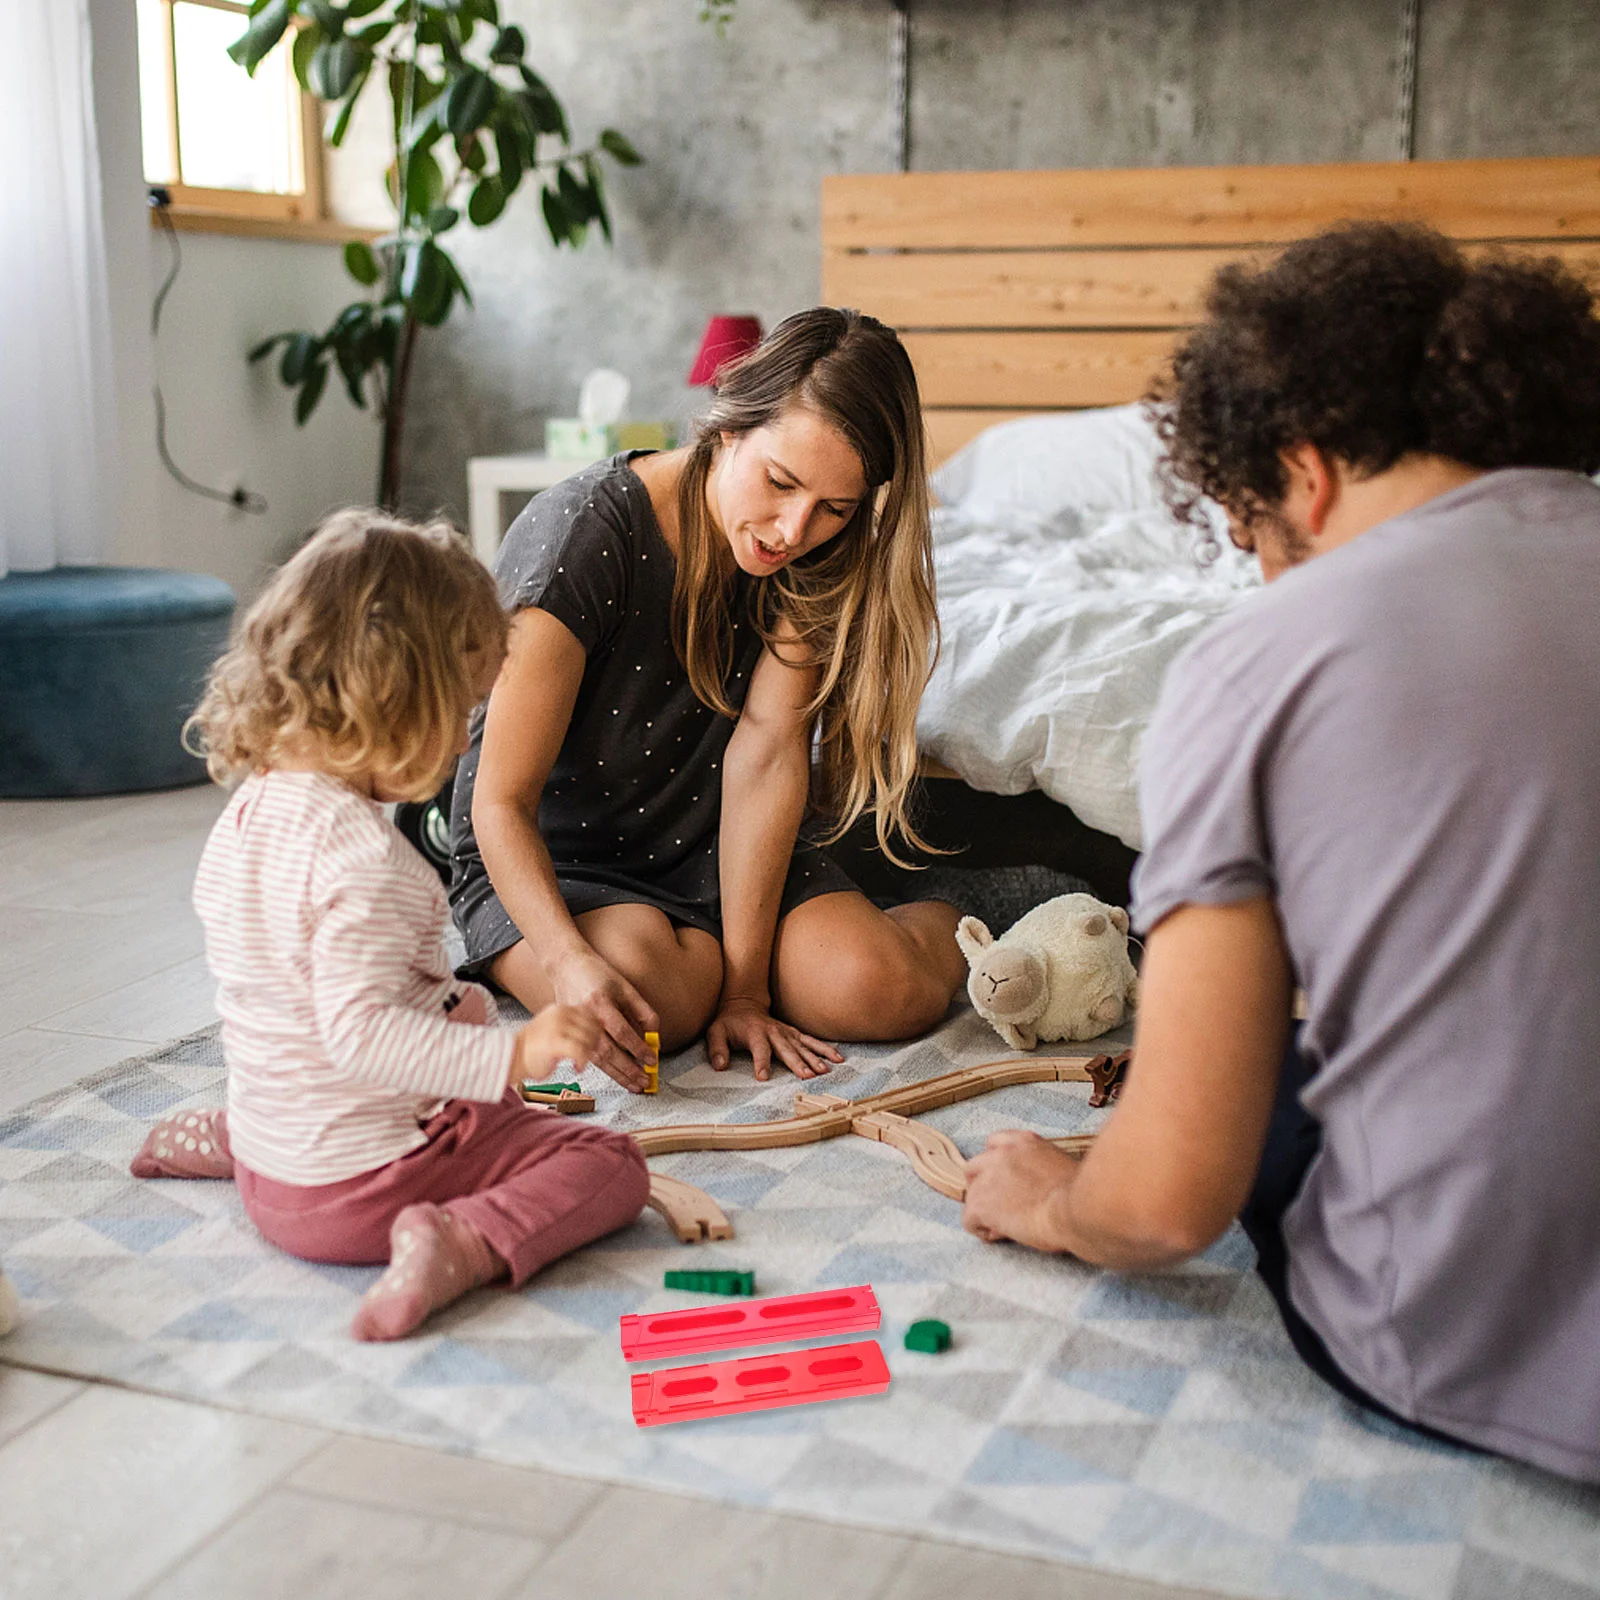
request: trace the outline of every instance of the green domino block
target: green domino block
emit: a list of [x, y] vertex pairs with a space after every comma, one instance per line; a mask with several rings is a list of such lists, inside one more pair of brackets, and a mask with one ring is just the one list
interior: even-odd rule
[[691, 1291], [737, 1296], [754, 1296], [754, 1272], [717, 1271], [669, 1271], [664, 1274], [664, 1287]]
[[905, 1349], [927, 1353], [941, 1353], [949, 1348], [951, 1341], [951, 1331], [948, 1325], [941, 1321], [929, 1319], [916, 1321], [908, 1328], [904, 1338]]
[[549, 1082], [538, 1080], [523, 1080], [521, 1087], [523, 1093], [559, 1094], [564, 1091], [580, 1092], [580, 1085], [576, 1083]]

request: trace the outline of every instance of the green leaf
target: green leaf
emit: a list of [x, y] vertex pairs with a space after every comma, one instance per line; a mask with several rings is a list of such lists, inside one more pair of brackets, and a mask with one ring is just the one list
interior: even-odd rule
[[643, 164], [643, 159], [626, 136], [614, 129], [607, 128], [602, 131], [599, 137], [599, 146], [623, 166], [635, 166]]
[[548, 231], [553, 242], [558, 246], [569, 241], [573, 230], [573, 222], [568, 216], [556, 191], [547, 187], [542, 190], [541, 197], [542, 208]]
[[318, 361], [309, 371], [301, 387], [295, 410], [297, 424], [303, 426], [316, 408], [325, 387], [328, 370], [327, 361]]
[[299, 0], [305, 11], [309, 13], [327, 36], [333, 40], [343, 36], [347, 14], [344, 9], [333, 4], [331, 0]]
[[308, 85], [312, 92], [325, 101], [335, 101], [343, 98], [355, 83], [361, 64], [361, 52], [350, 39], [341, 38], [322, 42], [312, 56], [308, 71]]
[[490, 54], [490, 61], [500, 64], [509, 64], [521, 61], [526, 51], [526, 38], [521, 27], [514, 25], [510, 25], [500, 30]]
[[507, 197], [503, 183], [498, 174], [491, 174], [478, 182], [469, 198], [467, 212], [469, 219], [475, 227], [485, 227], [494, 222], [504, 209]]
[[584, 164], [591, 201], [591, 214], [598, 222], [608, 245], [614, 241], [605, 196], [600, 165], [593, 155], [584, 156]]
[[450, 88], [446, 103], [445, 120], [450, 132], [457, 138], [463, 138], [475, 132], [484, 125], [496, 103], [499, 91], [487, 73], [476, 67], [460, 75]]
[[465, 140], [458, 140], [456, 144], [456, 154], [463, 168], [475, 174], [482, 173], [487, 163], [487, 154], [482, 140], [476, 134]]
[[450, 276], [455, 292], [460, 294], [471, 308], [474, 304], [470, 290], [456, 262], [448, 253], [441, 250], [440, 255]]
[[364, 347], [366, 341], [346, 343], [335, 347], [335, 358], [352, 402], [358, 409], [366, 409], [364, 381], [374, 362]]
[[436, 236], [447, 232], [456, 225], [460, 218], [460, 212], [454, 207], [444, 205], [433, 208], [427, 215], [425, 222], [430, 232]]
[[371, 49], [387, 37], [396, 25], [395, 19], [382, 19], [347, 34], [360, 46]]
[[290, 0], [269, 0], [260, 10], [251, 17], [245, 33], [228, 48], [228, 55], [252, 76], [259, 63], [279, 41], [288, 25], [290, 13]]
[[454, 290], [454, 282], [444, 252], [430, 240], [425, 240], [409, 252], [401, 276], [400, 291], [412, 315], [424, 325], [437, 326], [447, 317]]
[[291, 61], [296, 78], [302, 89], [309, 91], [310, 86], [308, 75], [311, 58], [322, 41], [321, 29], [314, 23], [297, 30], [291, 52]]
[[393, 58], [389, 63], [388, 78], [396, 145], [401, 141], [403, 122], [406, 112], [406, 89], [408, 78], [412, 79], [410, 112], [414, 119], [439, 95], [440, 85], [419, 68], [413, 76], [409, 63]]
[[[346, 10], [349, 17], [353, 19], [359, 19], [369, 15], [380, 8], [388, 0], [349, 0]], [[387, 26], [393, 26], [392, 22]]]
[[445, 188], [442, 170], [433, 156], [427, 150], [413, 150], [408, 157], [404, 214], [408, 216], [423, 217], [442, 202]]
[[344, 308], [337, 316], [324, 340], [325, 344], [330, 344], [337, 350], [343, 344], [348, 344], [370, 320], [373, 311], [368, 301], [356, 301]]
[[256, 345], [248, 353], [247, 360], [251, 363], [258, 362], [267, 356], [280, 342], [295, 337], [290, 334], [280, 333], [269, 337]]
[[280, 378], [285, 385], [293, 387], [301, 383], [321, 349], [321, 342], [313, 335], [301, 332], [288, 336], [279, 371]]
[[495, 142], [498, 160], [499, 175], [506, 197], [514, 192], [521, 180], [524, 170], [523, 150], [518, 130], [513, 119], [507, 118], [495, 127]]
[[588, 189], [578, 181], [568, 167], [563, 165], [557, 171], [557, 186], [563, 209], [573, 223], [586, 223], [590, 218]]
[[499, 27], [499, 16], [497, 0], [462, 0], [460, 9], [463, 15], [470, 15], [477, 19], [493, 26]]
[[558, 99], [540, 77], [524, 64], [518, 68], [526, 89], [522, 98], [530, 112], [537, 132], [558, 134], [565, 142], [570, 143], [570, 132], [564, 111]]
[[328, 126], [327, 138], [330, 145], [336, 148], [341, 145], [348, 131], [357, 101], [369, 78], [373, 60], [369, 57], [364, 63], [356, 80], [340, 104], [339, 110]]
[[371, 247], [363, 240], [350, 240], [344, 247], [344, 264], [349, 275], [362, 285], [369, 286], [378, 282], [381, 275], [381, 267]]

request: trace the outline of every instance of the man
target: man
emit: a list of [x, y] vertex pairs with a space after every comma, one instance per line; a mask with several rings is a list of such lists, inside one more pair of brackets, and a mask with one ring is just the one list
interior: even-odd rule
[[[1202, 494], [1224, 505], [1235, 542], [1257, 553], [1269, 585], [1219, 622], [1172, 666], [1145, 742], [1141, 791], [1147, 848], [1135, 875], [1135, 922], [1148, 933], [1134, 1070], [1116, 1114], [1081, 1164], [1025, 1133], [999, 1134], [971, 1164], [966, 1226], [1120, 1271], [1161, 1269], [1203, 1250], [1240, 1214], [1297, 1350], [1347, 1397], [1451, 1439], [1600, 1482], [1600, 489], [1585, 476], [1600, 466], [1600, 328], [1589, 291], [1554, 264], [1467, 262], [1452, 244], [1424, 229], [1358, 224], [1293, 245], [1268, 267], [1224, 269], [1159, 401], [1175, 510], [1191, 513]], [[1290, 1040], [1290, 996], [1297, 982], [1307, 993], [1307, 1021]]]

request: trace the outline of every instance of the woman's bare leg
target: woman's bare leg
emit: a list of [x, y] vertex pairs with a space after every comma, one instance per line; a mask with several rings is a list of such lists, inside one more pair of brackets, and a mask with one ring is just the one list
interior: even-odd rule
[[779, 922], [773, 961], [773, 1007], [776, 1014], [803, 1031], [824, 1039], [861, 1042], [906, 1039], [924, 1033], [942, 1021], [967, 976], [967, 965], [953, 937], [960, 913], [942, 901], [926, 901], [880, 910], [860, 892], [846, 891], [816, 897], [793, 910]]
[[[594, 950], [634, 986], [659, 1016], [662, 1052], [678, 1051], [703, 1033], [715, 1012], [723, 977], [721, 946], [715, 938], [702, 930], [673, 926], [668, 916], [653, 906], [623, 903], [580, 914], [575, 920], [578, 929]], [[555, 997], [542, 965], [523, 940], [497, 957], [488, 969], [493, 980], [533, 1012], [551, 1003]]]

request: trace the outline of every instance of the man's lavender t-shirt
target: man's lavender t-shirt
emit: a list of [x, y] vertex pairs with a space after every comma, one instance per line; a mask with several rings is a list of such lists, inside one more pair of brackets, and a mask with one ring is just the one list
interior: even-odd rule
[[1396, 1412], [1473, 1443], [1577, 1477], [1600, 1480], [1600, 488], [1573, 472], [1518, 468], [1485, 475], [1296, 568], [1231, 612], [1172, 665], [1144, 746], [1141, 795], [1147, 849], [1135, 876], [1135, 922], [1147, 930], [1179, 906], [1274, 898], [1309, 1009], [1301, 1044], [1317, 1069], [1303, 1102], [1323, 1127], [1323, 1146], [1285, 1220], [1292, 1299], [1349, 1377]]

